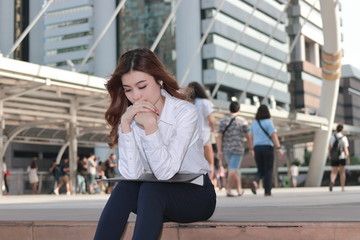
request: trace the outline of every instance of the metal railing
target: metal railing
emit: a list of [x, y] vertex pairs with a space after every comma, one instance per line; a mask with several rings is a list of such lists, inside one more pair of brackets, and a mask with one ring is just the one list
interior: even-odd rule
[[[20, 170], [10, 170], [10, 176], [7, 176], [7, 181], [11, 195], [15, 195], [32, 194], [32, 189], [30, 184], [29, 181], [28, 173], [26, 171]], [[51, 194], [53, 190], [54, 186], [54, 176], [48, 172], [46, 171], [39, 171], [38, 174], [39, 180], [37, 194]]]

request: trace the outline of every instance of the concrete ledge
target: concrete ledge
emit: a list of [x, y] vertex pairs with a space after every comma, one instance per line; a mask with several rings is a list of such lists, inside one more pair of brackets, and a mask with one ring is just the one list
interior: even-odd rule
[[[245, 240], [270, 240], [274, 239], [279, 240], [286, 240], [290, 239], [295, 240], [332, 240], [343, 239], [352, 240], [359, 239], [360, 233], [360, 222], [282, 222], [214, 222], [209, 221], [187, 224], [165, 223], [161, 240], [206, 240], [217, 239], [236, 240], [240, 239]], [[87, 240], [92, 239], [98, 222], [9, 222], [1, 221], [0, 226], [1, 240], [62, 240], [66, 239]], [[134, 222], [129, 222], [126, 232], [122, 240], [130, 240], [134, 227]]]
[[[345, 192], [341, 192], [339, 187], [335, 187], [333, 192], [329, 192], [328, 187], [315, 188], [273, 189], [273, 197], [265, 199], [261, 189], [257, 195], [253, 195], [249, 189], [245, 193], [241, 198], [227, 198], [224, 191], [217, 191], [217, 207], [213, 216], [207, 221], [188, 224], [180, 224], [172, 222], [165, 223], [161, 240], [255, 240], [335, 240], [342, 239], [351, 240], [360, 239], [360, 218], [359, 214], [360, 204], [359, 198], [360, 186], [348, 186]], [[105, 195], [77, 195], [73, 196], [35, 195], [27, 195], [23, 196], [6, 196], [0, 199], [0, 240], [92, 240], [100, 214], [109, 196]], [[128, 227], [124, 235], [123, 240], [131, 239], [134, 227], [135, 215], [130, 214]]]

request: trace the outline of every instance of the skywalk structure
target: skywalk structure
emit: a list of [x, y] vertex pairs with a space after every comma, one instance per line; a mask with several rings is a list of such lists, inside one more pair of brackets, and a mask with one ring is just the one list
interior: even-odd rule
[[[108, 101], [104, 85], [107, 76], [116, 65], [115, 55], [119, 56], [123, 51], [136, 47], [149, 47], [157, 53], [177, 76], [179, 83], [184, 86], [190, 81], [198, 81], [207, 86], [219, 113], [227, 108], [229, 99], [235, 97], [242, 103], [241, 110], [245, 117], [252, 119], [260, 102], [270, 105], [272, 115], [285, 148], [291, 149], [294, 144], [315, 142], [307, 182], [307, 186], [319, 186], [326, 158], [327, 144], [333, 127], [341, 70], [341, 56], [339, 14], [338, 2], [333, 0], [311, 1], [208, 0], [196, 1], [188, 0], [147, 2], [141, 1], [108, 1], [105, 6], [101, 0], [64, 1], [33, 1], [27, 6], [24, 1], [14, 1], [14, 5], [0, 0], [1, 17], [7, 14], [4, 9], [16, 9], [18, 14], [28, 6], [31, 22], [21, 21], [25, 14], [13, 15], [17, 22], [13, 29], [2, 24], [0, 30], [1, 38], [0, 45], [3, 55], [0, 59], [1, 94], [0, 103], [2, 130], [0, 157], [4, 156], [13, 141], [61, 145], [57, 160], [68, 146], [71, 168], [71, 176], [74, 182], [78, 146], [107, 142], [107, 131], [103, 116]], [[321, 93], [317, 97], [320, 105], [299, 104], [299, 99], [292, 95], [297, 88], [295, 75], [304, 81], [303, 87], [315, 84]], [[345, 126], [350, 138], [355, 138], [360, 134], [357, 127]], [[320, 69], [320, 58], [323, 73], [315, 74], [311, 62]], [[43, 22], [43, 28], [36, 30], [38, 21]], [[11, 59], [13, 58], [34, 62], [30, 63]], [[304, 113], [298, 112], [298, 107], [305, 109]], [[12, 40], [7, 31], [16, 38]], [[21, 28], [21, 24], [28, 25]]]

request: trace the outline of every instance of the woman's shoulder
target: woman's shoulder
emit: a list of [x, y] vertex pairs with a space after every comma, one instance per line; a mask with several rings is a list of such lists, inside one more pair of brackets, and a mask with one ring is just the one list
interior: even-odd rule
[[179, 110], [180, 111], [184, 110], [193, 111], [197, 111], [197, 110], [196, 106], [192, 103], [188, 101], [176, 98], [173, 99], [175, 99], [174, 104], [174, 106], [175, 110]]
[[197, 111], [197, 107], [192, 103], [186, 100], [181, 99], [170, 95], [167, 95], [166, 98], [166, 105], [170, 108], [167, 110], [179, 112], [184, 111]]
[[252, 120], [251, 125], [252, 126], [259, 126], [260, 123], [263, 127], [263, 125], [267, 125], [272, 124], [272, 120], [268, 118], [266, 119], [259, 119], [261, 120], [256, 119]]
[[267, 119], [262, 119], [261, 118], [260, 123], [269, 124], [273, 124], [272, 120], [269, 118], [265, 118]]
[[205, 98], [202, 98], [203, 104], [207, 105], [205, 106], [213, 107], [214, 106], [213, 102], [209, 99]]
[[213, 105], [212, 101], [210, 99], [206, 98], [195, 98], [194, 102], [198, 104]]

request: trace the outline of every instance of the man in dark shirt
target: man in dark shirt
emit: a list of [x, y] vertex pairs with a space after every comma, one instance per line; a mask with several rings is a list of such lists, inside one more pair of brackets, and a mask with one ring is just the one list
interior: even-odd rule
[[78, 162], [77, 165], [77, 183], [76, 192], [79, 193], [85, 194], [86, 192], [86, 176], [88, 171], [87, 158], [85, 157], [81, 157]]
[[[105, 174], [106, 178], [114, 178], [115, 176], [115, 169], [118, 165], [116, 162], [116, 157], [118, 157], [114, 154], [111, 154], [107, 160], [105, 162]], [[110, 194], [112, 192], [115, 182], [110, 182], [109, 181], [108, 186], [106, 190], [106, 193]]]
[[66, 187], [66, 193], [67, 195], [71, 195], [70, 188], [70, 183], [69, 174], [70, 170], [69, 165], [69, 160], [68, 158], [64, 158], [62, 162], [60, 164], [61, 175], [60, 177], [58, 186], [54, 189], [54, 194], [59, 195], [59, 190], [64, 184]]

